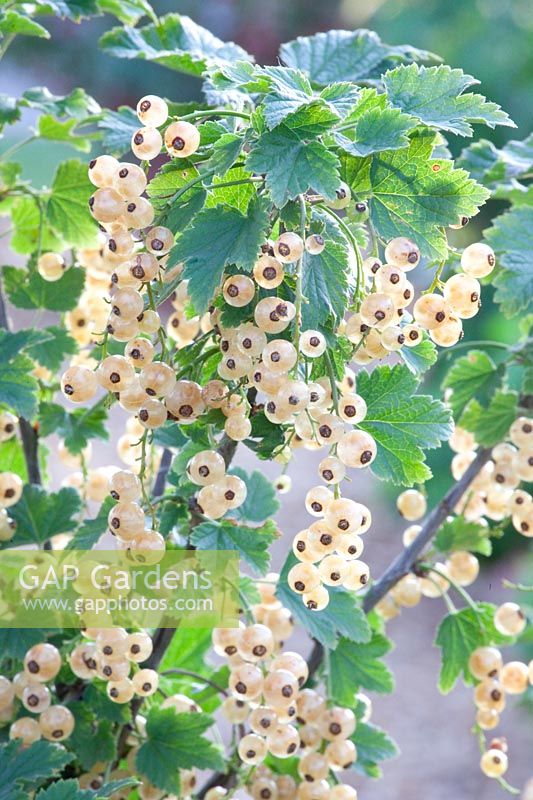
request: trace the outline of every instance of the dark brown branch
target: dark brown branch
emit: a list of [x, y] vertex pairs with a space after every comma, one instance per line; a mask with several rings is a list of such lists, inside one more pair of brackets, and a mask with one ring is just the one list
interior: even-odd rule
[[454, 485], [428, 516], [419, 534], [410, 545], [403, 550], [391, 564], [377, 582], [372, 585], [365, 597], [363, 603], [364, 610], [368, 613], [388, 592], [399, 580], [411, 571], [421, 553], [436, 534], [442, 524], [452, 512], [472, 482], [490, 458], [491, 449], [481, 449], [462, 477]]
[[[28, 476], [28, 482], [32, 484], [42, 484], [39, 464], [38, 449], [38, 434], [37, 430], [28, 420], [23, 417], [19, 417], [19, 426], [23, 450]], [[10, 329], [6, 306], [1, 284], [0, 282], [0, 328], [6, 331]]]
[[172, 461], [172, 453], [170, 449], [165, 448], [162, 453], [161, 459], [157, 475], [154, 484], [152, 493], [154, 498], [158, 498], [162, 496], [164, 491], [166, 481]]

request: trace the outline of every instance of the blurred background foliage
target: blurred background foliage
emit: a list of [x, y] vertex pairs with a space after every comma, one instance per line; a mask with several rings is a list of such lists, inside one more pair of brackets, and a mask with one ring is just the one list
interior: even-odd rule
[[[483, 129], [482, 135], [500, 145], [510, 138], [523, 139], [531, 130], [531, 76], [533, 72], [533, 2], [527, 0], [357, 0], [230, 0], [155, 0], [152, 5], [158, 15], [173, 11], [188, 15], [222, 39], [236, 41], [263, 63], [276, 63], [279, 44], [296, 37], [334, 28], [354, 29], [360, 27], [375, 29], [386, 43], [407, 43], [438, 53], [445, 62], [475, 76], [481, 82], [480, 91], [508, 111], [518, 126], [516, 131]], [[148, 62], [115, 59], [99, 52], [97, 39], [117, 21], [107, 16], [76, 23], [54, 20], [49, 24], [51, 40], [20, 37], [10, 49], [0, 71], [0, 91], [16, 95], [29, 86], [46, 85], [54, 93], [63, 94], [81, 85], [103, 106], [135, 105], [141, 95], [154, 92], [175, 100], [190, 100], [200, 98], [200, 81]], [[516, 341], [516, 323], [501, 318], [491, 300], [491, 287], [486, 287], [483, 298], [484, 312], [467, 324], [467, 340]], [[48, 181], [58, 161], [73, 154], [70, 148], [38, 141], [23, 151], [24, 175], [38, 184]], [[431, 502], [438, 498], [451, 482], [448, 448], [444, 447], [429, 458], [436, 477], [427, 486]], [[504, 204], [492, 201], [465, 231], [453, 232], [453, 242], [459, 246], [474, 239], [502, 209]], [[450, 358], [444, 350], [436, 367], [432, 370], [427, 389], [436, 394]], [[29, 111], [19, 126], [7, 130], [10, 137], [23, 137], [22, 125], [32, 124]], [[469, 140], [452, 137], [450, 148], [456, 156]], [[505, 537], [505, 547], [526, 544], [520, 537]], [[382, 487], [393, 501], [393, 487]], [[0, 143], [1, 150], [10, 144], [7, 139]], [[490, 351], [495, 358], [501, 357], [498, 351]]]

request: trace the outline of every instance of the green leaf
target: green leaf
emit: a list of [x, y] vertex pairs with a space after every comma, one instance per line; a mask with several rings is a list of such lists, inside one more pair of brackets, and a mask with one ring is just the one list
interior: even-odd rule
[[0, 329], [0, 404], [6, 406], [17, 414], [31, 419], [36, 411], [38, 383], [32, 374], [35, 365], [29, 358], [21, 353], [24, 348], [34, 341], [36, 332], [28, 331], [21, 331], [14, 334]]
[[98, 129], [102, 131], [102, 145], [106, 153], [119, 157], [130, 151], [131, 147], [131, 140], [134, 133], [139, 129], [140, 123], [136, 114], [129, 106], [119, 106], [117, 111], [108, 110], [104, 110], [97, 123]]
[[256, 470], [249, 474], [244, 470], [238, 467], [231, 468], [231, 473], [237, 475], [245, 482], [247, 490], [246, 498], [243, 504], [234, 512], [232, 512], [232, 516], [251, 522], [261, 522], [273, 516], [280, 507], [280, 503], [276, 496], [276, 492], [271, 482], [260, 472]]
[[91, 148], [91, 141], [89, 138], [75, 134], [75, 129], [79, 122], [75, 119], [71, 119], [63, 121], [59, 121], [50, 115], [44, 115], [39, 118], [37, 130], [40, 137], [50, 141], [62, 142], [70, 145], [81, 152], [90, 152]]
[[11, 9], [6, 12], [0, 19], [0, 31], [4, 36], [19, 35], [33, 36], [41, 38], [50, 38], [50, 34], [45, 28], [35, 21], [30, 18]]
[[313, 83], [324, 85], [337, 81], [350, 81], [357, 82], [378, 75], [388, 61], [436, 60], [434, 55], [409, 46], [390, 46], [382, 42], [376, 33], [362, 29], [351, 32], [340, 30], [333, 30], [326, 33], [320, 33], [307, 37], [299, 37], [295, 40], [281, 46], [280, 55], [283, 63], [290, 67], [297, 68], [305, 72]]
[[12, 124], [20, 119], [20, 112], [17, 101], [17, 98], [11, 97], [3, 93], [0, 93], [0, 131], [4, 124]]
[[169, 262], [170, 267], [179, 262], [185, 263], [182, 277], [189, 280], [188, 291], [197, 312], [203, 314], [221, 281], [225, 265], [233, 264], [245, 271], [250, 272], [253, 268], [261, 244], [264, 240], [268, 224], [267, 206], [263, 200], [258, 199], [252, 203], [246, 216], [233, 209], [212, 208], [201, 211], [196, 218], [193, 225], [184, 231], [177, 244], [171, 251]]
[[467, 170], [473, 178], [490, 188], [498, 191], [500, 197], [502, 193], [514, 202], [527, 198], [528, 193], [525, 187], [516, 181], [529, 172], [533, 166], [533, 134], [530, 134], [524, 141], [511, 140], [501, 149], [496, 148], [492, 142], [482, 139], [472, 143], [469, 147], [465, 148], [457, 161], [457, 165]]
[[[266, 95], [263, 100], [264, 113], [266, 122], [269, 130], [284, 122], [290, 127], [301, 128], [304, 118], [306, 127], [313, 126], [311, 120], [315, 115], [315, 124], [318, 123], [317, 133], [327, 129], [338, 120], [338, 114], [334, 106], [328, 107], [324, 99], [320, 96], [315, 95], [308, 79], [301, 71], [284, 67], [273, 66], [256, 71], [270, 83], [271, 93]], [[307, 114], [301, 115], [302, 111], [310, 112], [311, 116]]]
[[461, 426], [475, 434], [476, 441], [480, 446], [491, 447], [505, 439], [511, 425], [517, 417], [518, 393], [499, 389], [493, 395], [487, 408], [483, 407], [477, 400], [473, 399], [466, 407], [460, 420]]
[[393, 367], [385, 366], [377, 367], [369, 374], [363, 370], [357, 377], [357, 390], [367, 403], [368, 410], [365, 420], [358, 426], [373, 436], [377, 444], [377, 455], [371, 466], [372, 471], [382, 480], [388, 480], [397, 485], [410, 485], [423, 482], [432, 475], [425, 461], [424, 451], [438, 447], [442, 441], [448, 439], [452, 431], [451, 416], [444, 404], [428, 395], [416, 395], [417, 380], [404, 365], [397, 365]]
[[213, 521], [202, 523], [194, 528], [191, 537], [191, 543], [201, 550], [233, 550], [238, 552], [256, 574], [263, 575], [267, 572], [270, 564], [270, 558], [269, 547], [279, 534], [275, 525], [271, 520], [257, 528], [236, 524], [228, 520], [222, 520], [221, 522]]
[[43, 341], [35, 343], [26, 349], [30, 357], [46, 368], [54, 372], [58, 371], [67, 355], [72, 355], [78, 352], [77, 344], [65, 329], [58, 326], [51, 326], [43, 329]]
[[475, 522], [468, 521], [460, 516], [458, 516], [445, 522], [439, 529], [435, 538], [434, 543], [435, 547], [443, 553], [447, 553], [455, 551], [467, 551], [480, 553], [488, 557], [492, 553], [492, 548], [490, 540], [487, 534], [487, 528]]
[[313, 255], [304, 250], [302, 269], [302, 289], [304, 297], [309, 301], [302, 306], [302, 321], [304, 328], [316, 329], [323, 325], [331, 315], [337, 325], [344, 315], [350, 291], [353, 286], [353, 266], [350, 261], [348, 245], [338, 226], [328, 214], [313, 212], [313, 219], [323, 224], [323, 235], [325, 239], [325, 246], [320, 254]]
[[211, 648], [212, 640], [210, 631], [206, 629], [196, 629], [178, 628], [175, 633], [162, 661], [161, 670], [179, 667], [201, 673], [213, 667], [206, 667], [205, 657]]
[[88, 208], [88, 201], [94, 189], [87, 176], [87, 165], [77, 160], [71, 160], [60, 163], [53, 181], [47, 207], [47, 216], [50, 225], [67, 244], [82, 247], [94, 246], [96, 241], [97, 228]]
[[113, 725], [111, 721], [104, 719], [100, 719], [95, 715], [94, 710], [85, 700], [68, 705], [75, 718], [75, 725], [74, 730], [69, 739], [69, 744], [77, 754], [77, 758], [84, 770], [89, 770], [98, 762], [106, 762], [113, 761], [116, 755], [116, 742], [113, 733]]
[[276, 129], [264, 133], [258, 140], [247, 159], [247, 167], [258, 174], [266, 174], [266, 183], [275, 204], [281, 208], [286, 202], [311, 188], [328, 198], [333, 199], [340, 184], [339, 171], [340, 164], [336, 155], [318, 141], [302, 141], [297, 134], [285, 125], [280, 125]]
[[104, 688], [97, 686], [94, 682], [87, 685], [84, 691], [83, 698], [84, 703], [91, 709], [97, 719], [104, 720], [123, 725], [131, 720], [131, 710], [129, 704], [119, 704], [115, 703], [108, 698]]
[[455, 222], [459, 216], [473, 216], [489, 196], [488, 191], [471, 179], [464, 170], [454, 169], [451, 161], [433, 158], [434, 132], [427, 129], [412, 134], [410, 147], [395, 151], [378, 154], [362, 159], [345, 155], [342, 159], [343, 167], [342, 176], [360, 199], [369, 199], [371, 221], [384, 239], [405, 236], [415, 241], [423, 254], [432, 259], [444, 260], [448, 255], [446, 237], [441, 229]]
[[254, 451], [260, 459], [270, 459], [274, 451], [284, 443], [283, 433], [280, 426], [269, 421], [262, 411], [253, 415], [251, 419], [252, 427], [250, 438], [246, 439], [245, 443], [248, 448]]
[[533, 207], [526, 206], [513, 209], [497, 217], [493, 226], [484, 232], [484, 238], [498, 255], [498, 266], [491, 281], [496, 288], [495, 299], [506, 317], [511, 317], [521, 312], [527, 315], [533, 308], [533, 272], [531, 265], [533, 258], [533, 238], [531, 234], [533, 223]]
[[452, 390], [449, 402], [455, 417], [457, 419], [469, 401], [475, 398], [483, 399], [491, 394], [498, 382], [498, 377], [496, 365], [486, 353], [478, 350], [472, 350], [467, 354], [457, 359], [447, 373], [441, 388]]
[[97, 796], [91, 790], [81, 790], [78, 781], [73, 779], [61, 780], [53, 783], [46, 788], [41, 790], [36, 796], [36, 800], [91, 800]]
[[380, 693], [391, 693], [394, 688], [394, 679], [392, 674], [381, 659], [391, 648], [391, 643], [386, 637], [378, 633], [374, 633], [368, 643], [355, 643], [345, 638], [341, 638], [336, 648], [329, 655], [330, 674], [329, 679], [332, 694], [331, 699], [335, 702], [348, 707], [353, 705], [355, 692], [360, 688]]
[[41, 13], [47, 13], [76, 22], [84, 18], [88, 18], [99, 14], [98, 8], [96, 0], [38, 0], [37, 4], [40, 8]]
[[252, 173], [241, 167], [234, 167], [222, 176], [214, 176], [210, 188], [205, 204], [206, 208], [210, 208], [222, 205], [233, 207], [245, 215], [252, 200], [256, 195], [256, 191], [253, 183], [241, 183], [230, 186], [222, 186], [218, 189], [216, 184], [224, 184], [227, 182], [240, 181], [244, 181], [252, 177]]
[[453, 69], [446, 65], [433, 66], [428, 68], [412, 64], [407, 66], [403, 65], [386, 73], [383, 79], [388, 98], [392, 105], [416, 117], [429, 126], [434, 126], [461, 136], [472, 136], [473, 130], [471, 123], [483, 123], [493, 128], [497, 125], [516, 127], [507, 114], [496, 103], [488, 102], [479, 94], [465, 93], [465, 90], [479, 82], [471, 76], [466, 74], [460, 69]]
[[237, 134], [229, 133], [223, 133], [213, 145], [212, 153], [209, 159], [207, 169], [213, 170], [215, 175], [224, 175], [233, 165], [240, 153], [244, 143], [243, 137]]
[[81, 499], [77, 491], [71, 488], [62, 488], [56, 493], [48, 493], [38, 485], [25, 485], [21, 499], [10, 509], [10, 516], [17, 522], [17, 529], [14, 541], [17, 545], [32, 543], [41, 544], [56, 534], [73, 531], [77, 524], [76, 515], [80, 512], [82, 505]]
[[85, 279], [85, 270], [71, 267], [64, 274], [57, 282], [45, 281], [36, 270], [29, 271], [21, 268], [9, 267], [4, 267], [3, 272], [5, 290], [11, 303], [18, 308], [29, 309], [43, 308], [52, 311], [68, 311], [75, 307], [83, 290]]
[[400, 355], [406, 365], [415, 376], [420, 376], [428, 370], [432, 365], [436, 363], [438, 357], [438, 353], [435, 345], [428, 337], [414, 347], [403, 347], [400, 351]]
[[350, 738], [357, 748], [357, 760], [353, 767], [355, 771], [371, 775], [377, 763], [396, 757], [399, 753], [398, 747], [394, 741], [387, 733], [377, 726], [371, 724], [358, 721], [356, 729]]
[[144, 0], [98, 0], [98, 5], [102, 12], [111, 14], [125, 24], [130, 25], [136, 25], [143, 16], [152, 16], [153, 12], [149, 3]]
[[41, 215], [40, 207], [33, 197], [25, 196], [15, 198], [11, 207], [11, 219], [14, 231], [10, 244], [12, 250], [23, 255], [28, 255], [37, 251], [40, 238], [43, 250], [50, 250], [61, 251], [63, 247], [63, 241], [60, 236], [52, 231], [45, 217], [44, 209]]
[[435, 644], [441, 648], [442, 665], [439, 680], [439, 690], [446, 695], [454, 686], [462, 672], [466, 683], [473, 683], [468, 667], [468, 661], [471, 654], [477, 647], [493, 644], [509, 643], [510, 639], [499, 634], [494, 627], [493, 619], [496, 607], [488, 603], [477, 603], [478, 614], [470, 607], [448, 614], [441, 622], [438, 629]]
[[39, 413], [43, 436], [47, 436], [54, 432], [63, 437], [65, 445], [72, 454], [79, 454], [86, 447], [90, 439], [98, 438], [106, 440], [109, 438], [109, 432], [106, 426], [108, 416], [105, 408], [100, 404], [90, 407], [79, 408], [71, 412], [67, 411], [57, 404], [51, 403], [42, 403]]
[[109, 496], [101, 506], [96, 517], [92, 519], [85, 519], [82, 524], [78, 527], [71, 542], [67, 545], [67, 549], [90, 550], [96, 543], [100, 537], [108, 528], [108, 515], [111, 508], [115, 502]]
[[106, 32], [100, 39], [100, 47], [106, 54], [129, 59], [138, 58], [160, 64], [174, 70], [196, 76], [200, 76], [208, 66], [216, 66], [241, 60], [254, 60], [245, 50], [233, 43], [225, 43], [197, 24], [187, 16], [171, 13], [159, 18], [158, 25], [150, 24], [140, 28], [118, 27]]
[[12, 472], [20, 476], [24, 481], [27, 480], [27, 471], [23, 449], [20, 441], [16, 435], [10, 439], [0, 443], [0, 472]]
[[[45, 781], [58, 773], [75, 758], [74, 754], [67, 752], [62, 746], [43, 740], [38, 741], [25, 748], [21, 748], [19, 742], [15, 740], [0, 746], [0, 800], [16, 800], [27, 797], [26, 790], [34, 789]], [[23, 788], [25, 793], [21, 794]]]
[[335, 648], [341, 635], [352, 641], [358, 643], [364, 643], [370, 641], [371, 631], [365, 614], [358, 603], [354, 594], [342, 589], [330, 588], [330, 601], [326, 609], [319, 611], [312, 611], [306, 608], [300, 596], [294, 593], [288, 584], [287, 577], [290, 570], [297, 562], [295, 556], [290, 552], [281, 571], [276, 592], [277, 597], [309, 635], [330, 649]]
[[74, 118], [81, 120], [92, 114], [98, 114], [101, 110], [99, 105], [94, 98], [87, 94], [83, 88], [75, 88], [67, 95], [61, 96], [52, 94], [46, 87], [32, 87], [24, 91], [19, 102], [21, 107], [28, 107], [53, 116], [57, 118]]
[[198, 183], [183, 192], [179, 198], [169, 203], [170, 198], [179, 190], [183, 189], [191, 181], [200, 176], [196, 167], [177, 164], [175, 160], [164, 165], [158, 173], [150, 182], [147, 188], [147, 193], [156, 209], [160, 210], [160, 224], [164, 224], [176, 233], [181, 233], [197, 215], [204, 206], [207, 194], [202, 185]]
[[379, 94], [373, 89], [365, 89], [361, 94], [359, 101], [344, 123], [353, 123], [353, 127], [342, 133], [335, 133], [334, 137], [337, 144], [346, 152], [355, 156], [366, 156], [370, 154], [386, 150], [396, 150], [409, 146], [408, 132], [416, 126], [416, 120], [412, 117], [403, 113], [397, 109], [387, 107], [386, 98], [383, 94]]
[[172, 708], [164, 709], [152, 707], [147, 716], [146, 731], [147, 739], [140, 747], [135, 759], [137, 770], [155, 786], [169, 793], [179, 793], [179, 769], [188, 769], [192, 768], [221, 770], [224, 766], [224, 761], [219, 748], [206, 739], [203, 734], [214, 723], [211, 716], [200, 713], [189, 714], [185, 713], [177, 714]]
[[[35, 644], [42, 642], [46, 637], [46, 631], [41, 629], [33, 628], [35, 629], [0, 629], [0, 661], [5, 658], [13, 658], [22, 660], [27, 650]], [[2, 777], [1, 766], [1, 757], [0, 760], [0, 782]]]

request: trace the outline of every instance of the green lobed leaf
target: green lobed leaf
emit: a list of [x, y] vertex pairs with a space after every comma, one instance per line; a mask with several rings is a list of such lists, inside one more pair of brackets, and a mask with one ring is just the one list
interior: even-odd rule
[[446, 65], [427, 67], [414, 64], [400, 66], [384, 75], [383, 79], [388, 98], [392, 105], [416, 117], [428, 126], [434, 126], [461, 136], [472, 136], [473, 130], [471, 123], [483, 123], [492, 128], [498, 125], [516, 127], [507, 114], [495, 103], [487, 102], [482, 95], [464, 92], [479, 81], [459, 69], [453, 69]]
[[27, 350], [30, 357], [46, 368], [54, 372], [58, 371], [66, 357], [66, 356], [75, 354], [78, 350], [77, 344], [65, 329], [58, 326], [50, 326], [42, 329], [43, 337], [42, 341], [33, 343]]
[[37, 129], [38, 134], [42, 139], [64, 143], [69, 145], [82, 152], [88, 153], [91, 149], [91, 142], [90, 138], [75, 134], [75, 130], [78, 124], [77, 119], [71, 119], [63, 121], [57, 120], [51, 115], [43, 115], [39, 117]]
[[80, 22], [82, 18], [87, 18], [100, 14], [96, 0], [37, 0], [37, 4], [41, 13], [53, 14], [53, 15], [76, 22]]
[[82, 505], [81, 499], [77, 491], [71, 488], [62, 488], [56, 493], [47, 493], [42, 487], [35, 485], [25, 485], [22, 496], [18, 503], [10, 509], [10, 516], [17, 522], [17, 528], [14, 543], [18, 545], [31, 543], [42, 544], [54, 535], [74, 530], [77, 524], [75, 517], [80, 512]]
[[484, 408], [477, 400], [473, 399], [466, 407], [460, 419], [461, 426], [474, 433], [477, 444], [486, 447], [492, 447], [505, 439], [511, 425], [517, 417], [518, 394], [513, 391], [498, 389], [491, 398], [488, 407]]
[[31, 419], [36, 411], [38, 383], [32, 374], [34, 367], [33, 361], [23, 354], [24, 349], [35, 342], [39, 335], [38, 331], [20, 331], [16, 333], [11, 333], [0, 329], [0, 404], [6, 406], [18, 415]]
[[524, 141], [511, 140], [501, 149], [496, 148], [492, 142], [482, 139], [472, 143], [469, 147], [465, 148], [457, 161], [457, 165], [467, 170], [473, 178], [490, 188], [498, 191], [499, 197], [503, 190], [506, 196], [515, 200], [521, 196], [527, 196], [526, 188], [516, 181], [529, 172], [533, 166], [533, 134], [530, 134]]
[[0, 93], [0, 131], [5, 124], [12, 124], [20, 119], [20, 112], [16, 98], [12, 97], [3, 93]]
[[100, 719], [95, 715], [94, 710], [85, 700], [77, 702], [68, 705], [75, 718], [75, 725], [74, 730], [69, 738], [69, 744], [77, 754], [77, 758], [84, 770], [89, 770], [98, 762], [109, 762], [114, 760], [116, 755], [116, 738], [113, 734], [113, 725], [110, 720]]
[[181, 262], [185, 264], [182, 277], [189, 280], [188, 291], [197, 312], [201, 313], [205, 311], [221, 281], [225, 266], [232, 264], [247, 272], [252, 270], [261, 244], [264, 240], [268, 224], [268, 210], [264, 200], [258, 199], [252, 203], [246, 216], [233, 209], [221, 209], [217, 208], [205, 209], [199, 213], [192, 226], [186, 229], [170, 253], [169, 267]]
[[[41, 642], [45, 639], [47, 631], [40, 629], [9, 629], [0, 629], [0, 661], [5, 658], [23, 659], [28, 649], [34, 645]], [[0, 759], [0, 781], [2, 776]]]
[[106, 153], [119, 157], [130, 151], [131, 147], [131, 141], [133, 134], [140, 128], [140, 122], [135, 112], [129, 106], [119, 106], [117, 111], [105, 109], [99, 117], [97, 124], [99, 130], [102, 131], [102, 145]]
[[91, 439], [98, 438], [106, 440], [110, 437], [106, 425], [108, 417], [106, 409], [100, 404], [90, 407], [79, 408], [70, 412], [65, 410], [62, 406], [52, 403], [41, 403], [39, 414], [43, 437], [55, 432], [63, 437], [65, 446], [73, 454], [80, 454]]
[[129, 704], [117, 704], [110, 700], [105, 691], [105, 687], [98, 686], [94, 683], [91, 683], [86, 686], [83, 696], [84, 703], [92, 710], [96, 718], [100, 720], [105, 720], [113, 723], [124, 724], [131, 721], [131, 710]]
[[238, 552], [256, 574], [263, 575], [267, 572], [270, 564], [270, 558], [269, 547], [279, 534], [275, 524], [270, 520], [261, 526], [256, 528], [243, 525], [237, 525], [229, 520], [204, 522], [194, 528], [190, 540], [193, 545], [201, 550], [230, 550]]
[[0, 33], [5, 36], [22, 35], [31, 36], [41, 38], [50, 38], [50, 34], [44, 27], [34, 20], [29, 17], [24, 15], [13, 9], [10, 9], [1, 16], [0, 21]]
[[233, 467], [230, 472], [240, 477], [246, 485], [247, 491], [246, 498], [243, 504], [234, 512], [232, 512], [232, 517], [236, 517], [250, 522], [261, 522], [273, 516], [280, 507], [280, 503], [276, 496], [276, 492], [274, 487], [270, 481], [260, 472], [256, 470], [249, 474], [244, 470], [238, 467]]
[[339, 588], [330, 588], [330, 601], [326, 609], [319, 611], [312, 611], [306, 608], [300, 596], [294, 593], [288, 584], [287, 577], [290, 569], [298, 562], [294, 555], [290, 552], [281, 571], [276, 591], [276, 595], [283, 605], [311, 637], [330, 649], [335, 649], [341, 635], [358, 644], [370, 641], [371, 631], [367, 619], [354, 594]]
[[89, 211], [88, 204], [89, 199], [94, 189], [87, 176], [87, 165], [77, 160], [70, 160], [61, 163], [58, 168], [53, 181], [47, 207], [47, 216], [49, 224], [61, 237], [67, 245], [82, 247], [94, 246], [96, 242], [97, 227]]
[[337, 325], [344, 315], [350, 292], [353, 288], [354, 282], [353, 276], [354, 266], [351, 260], [351, 251], [344, 236], [337, 225], [328, 214], [314, 211], [312, 219], [324, 225], [322, 233], [325, 239], [325, 246], [320, 254], [313, 255], [304, 250], [302, 268], [302, 292], [307, 301], [302, 308], [302, 323], [304, 328], [317, 329], [331, 316]]
[[72, 309], [76, 306], [83, 289], [85, 281], [85, 270], [71, 267], [64, 274], [58, 281], [52, 282], [44, 280], [35, 269], [30, 271], [21, 268], [11, 267], [3, 267], [3, 274], [5, 291], [11, 303], [18, 308], [29, 309], [43, 308], [52, 311], [67, 311]]
[[150, 4], [145, 0], [98, 0], [98, 5], [101, 11], [113, 15], [123, 23], [129, 25], [136, 25], [141, 18], [146, 15], [152, 17], [154, 13]]
[[99, 43], [102, 50], [109, 55], [127, 59], [138, 58], [160, 64], [174, 70], [197, 76], [201, 75], [208, 66], [234, 62], [240, 60], [253, 60], [249, 54], [236, 44], [223, 42], [185, 15], [171, 13], [159, 18], [157, 25], [150, 24], [140, 28], [133, 28], [128, 26], [113, 28], [102, 36]]
[[447, 242], [442, 228], [455, 222], [459, 216], [473, 216], [489, 196], [489, 192], [470, 178], [464, 170], [454, 169], [451, 161], [433, 158], [434, 132], [427, 129], [412, 134], [409, 148], [372, 155], [362, 160], [345, 154], [342, 158], [342, 177], [360, 199], [368, 199], [371, 221], [384, 239], [405, 236], [416, 242], [422, 253], [432, 259], [444, 260], [448, 255]]
[[[74, 754], [68, 752], [60, 745], [48, 742], [43, 739], [21, 749], [20, 742], [13, 740], [6, 744], [0, 744], [0, 800], [18, 800], [23, 797], [27, 797], [27, 790], [34, 789], [55, 775], [74, 759]], [[24, 794], [20, 793], [24, 788]]]
[[83, 88], [75, 88], [69, 94], [62, 96], [52, 94], [47, 87], [32, 87], [24, 91], [19, 101], [20, 107], [28, 107], [58, 118], [74, 118], [80, 120], [87, 118], [90, 114], [98, 114], [101, 110], [99, 105], [94, 98], [87, 94]]
[[89, 550], [95, 545], [100, 537], [108, 528], [108, 515], [111, 508], [116, 502], [109, 496], [101, 506], [96, 517], [89, 519], [85, 519], [81, 525], [76, 530], [73, 538], [67, 546], [67, 549], [84, 550]]
[[485, 352], [478, 350], [473, 350], [456, 360], [448, 371], [442, 384], [442, 389], [451, 389], [452, 391], [448, 401], [453, 411], [456, 420], [472, 398], [484, 399], [490, 395], [499, 381], [496, 365]]
[[51, 784], [47, 788], [40, 790], [36, 797], [36, 800], [96, 800], [97, 796], [90, 790], [81, 790], [78, 781], [74, 779], [60, 780]]
[[349, 707], [353, 706], [355, 693], [360, 688], [379, 693], [391, 693], [394, 688], [394, 680], [393, 675], [381, 659], [391, 648], [391, 643], [383, 634], [373, 633], [372, 637], [368, 643], [355, 643], [345, 638], [341, 638], [336, 648], [329, 655], [331, 698], [334, 702]]
[[415, 376], [420, 376], [433, 366], [436, 362], [438, 357], [438, 353], [435, 345], [428, 337], [414, 347], [403, 347], [400, 351], [400, 355], [406, 365]]
[[153, 706], [147, 714], [146, 732], [147, 738], [138, 750], [135, 761], [137, 768], [142, 776], [146, 776], [153, 785], [169, 793], [179, 793], [179, 769], [197, 768], [202, 769], [223, 769], [224, 761], [220, 749], [202, 736], [213, 723], [213, 718], [208, 715], [200, 713], [189, 714], [185, 713], [177, 714], [172, 708], [164, 709]]
[[478, 614], [471, 606], [452, 613], [444, 617], [438, 628], [435, 644], [441, 648], [441, 657], [442, 661], [439, 682], [439, 690], [445, 694], [451, 691], [462, 672], [465, 683], [473, 683], [468, 667], [468, 661], [472, 652], [478, 647], [493, 644], [510, 643], [509, 637], [504, 637], [495, 630], [493, 620], [496, 607], [489, 603], [477, 603]]
[[258, 174], [265, 174], [267, 187], [275, 204], [280, 207], [309, 189], [313, 189], [328, 199], [333, 199], [340, 184], [339, 170], [340, 164], [337, 156], [319, 141], [305, 141], [300, 139], [296, 133], [285, 125], [281, 125], [261, 135], [249, 155], [246, 163], [248, 168]]
[[387, 106], [385, 95], [379, 94], [373, 89], [368, 88], [362, 91], [359, 100], [345, 121], [345, 125], [352, 122], [354, 127], [334, 134], [335, 141], [344, 151], [352, 155], [364, 157], [370, 154], [386, 150], [396, 150], [409, 146], [409, 140], [406, 134], [416, 126], [416, 120], [412, 117], [403, 113], [399, 110]]
[[385, 366], [377, 367], [369, 374], [363, 370], [357, 375], [357, 392], [365, 399], [368, 409], [365, 420], [358, 426], [373, 436], [377, 444], [377, 455], [371, 466], [372, 471], [382, 480], [388, 480], [397, 485], [410, 485], [423, 482], [431, 476], [431, 472], [425, 462], [424, 450], [437, 448], [452, 432], [451, 415], [443, 403], [427, 395], [416, 395], [418, 381], [405, 365], [397, 365], [393, 367]]
[[492, 227], [484, 231], [484, 238], [497, 254], [498, 266], [491, 280], [496, 288], [495, 299], [506, 317], [512, 317], [519, 313], [525, 314], [530, 313], [533, 308], [533, 272], [531, 265], [533, 258], [533, 239], [531, 232], [533, 225], [533, 207], [525, 206], [513, 209], [497, 217]]
[[487, 528], [475, 522], [470, 522], [461, 516], [457, 516], [452, 519], [446, 521], [439, 529], [434, 540], [435, 547], [442, 552], [447, 553], [457, 551], [467, 551], [480, 553], [489, 557], [492, 551], [492, 546], [488, 534]]
[[350, 738], [357, 748], [357, 759], [353, 767], [356, 772], [361, 772], [372, 775], [372, 769], [379, 762], [396, 757], [399, 753], [398, 747], [394, 741], [387, 733], [377, 726], [371, 724], [358, 721], [356, 729]]
[[374, 32], [361, 29], [353, 31], [335, 30], [306, 37], [300, 37], [281, 46], [280, 55], [283, 63], [290, 67], [297, 68], [305, 72], [313, 83], [324, 85], [337, 81], [352, 81], [357, 82], [379, 74], [380, 66], [392, 59], [397, 62], [417, 60], [436, 60], [434, 55], [409, 46], [390, 46], [382, 42], [379, 36]]
[[23, 255], [29, 255], [37, 251], [40, 240], [43, 251], [48, 250], [61, 251], [63, 247], [63, 239], [51, 229], [44, 212], [33, 197], [23, 196], [14, 199], [10, 209], [13, 232], [10, 243], [11, 250]]

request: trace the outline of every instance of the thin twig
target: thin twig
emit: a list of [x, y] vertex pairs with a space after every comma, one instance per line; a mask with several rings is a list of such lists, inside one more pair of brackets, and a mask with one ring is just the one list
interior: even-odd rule
[[411, 544], [400, 553], [377, 582], [370, 589], [364, 598], [363, 607], [367, 613], [376, 605], [401, 578], [410, 572], [415, 563], [427, 544], [431, 541], [446, 518], [453, 510], [463, 495], [477, 475], [490, 458], [491, 452], [490, 447], [479, 451], [475, 459], [458, 482], [449, 491], [429, 515], [420, 532]]

